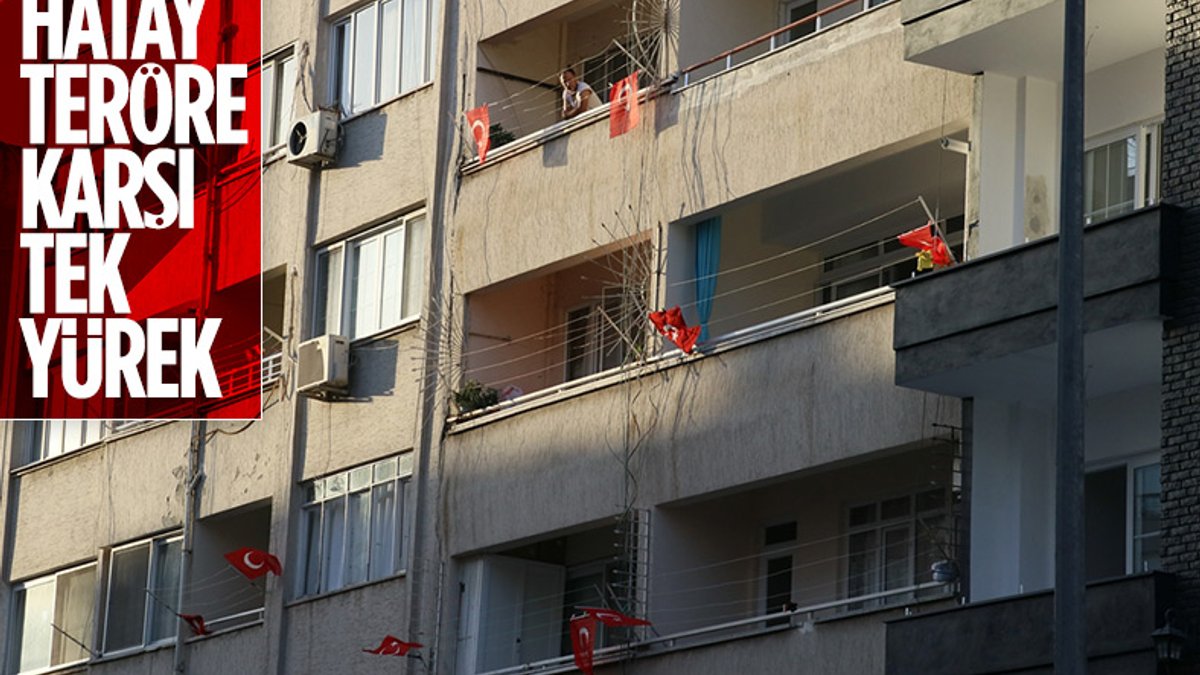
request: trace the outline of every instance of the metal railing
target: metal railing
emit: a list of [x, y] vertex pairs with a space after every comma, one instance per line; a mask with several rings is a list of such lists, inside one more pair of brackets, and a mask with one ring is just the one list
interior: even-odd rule
[[841, 1], [772, 31], [750, 41], [727, 50], [705, 60], [682, 69], [679, 74], [685, 87], [689, 83], [691, 74], [700, 69], [718, 62], [724, 61], [724, 66], [720, 73], [730, 69], [734, 66], [733, 60], [736, 55], [764, 43], [769, 43], [768, 52], [773, 51], [779, 46], [778, 37], [808, 23], [816, 23], [821, 17], [855, 4], [863, 5], [865, 0], [841, 0]]
[[[895, 589], [800, 607], [703, 627], [614, 646], [596, 649], [594, 653], [594, 663], [598, 665], [615, 662], [635, 655], [645, 656], [668, 652], [679, 647], [675, 643], [686, 639], [714, 636], [732, 630], [780, 619], [792, 621], [797, 617], [803, 617], [809, 622], [817, 612], [846, 607], [850, 605], [912, 594], [931, 589], [945, 589], [947, 594], [920, 599], [914, 598], [914, 602], [948, 597], [955, 586], [940, 582], [925, 582]], [[569, 672], [576, 669], [573, 655], [567, 655], [485, 672], [479, 675], [525, 675], [529, 674], [546, 675]], [[747, 636], [794, 627], [794, 622], [789, 625], [746, 633]], [[880, 609], [896, 608], [894, 604]]]

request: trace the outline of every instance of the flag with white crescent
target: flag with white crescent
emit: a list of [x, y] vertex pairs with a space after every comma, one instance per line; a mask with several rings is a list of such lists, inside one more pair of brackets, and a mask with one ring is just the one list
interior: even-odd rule
[[413, 642], [407, 642], [391, 635], [386, 635], [379, 646], [374, 649], [363, 649], [362, 651], [371, 654], [389, 656], [405, 656], [410, 650], [422, 647], [422, 644]]
[[571, 640], [575, 664], [584, 675], [592, 675], [597, 623], [596, 618], [590, 614], [584, 614], [570, 618], [570, 624]]
[[465, 113], [469, 128], [476, 144], [480, 163], [484, 163], [490, 146], [490, 117], [487, 103]]
[[639, 73], [636, 69], [633, 73], [613, 84], [610, 91], [610, 138], [621, 135], [637, 127], [640, 120], [640, 113], [638, 97], [638, 77]]
[[607, 626], [614, 627], [631, 627], [636, 626], [651, 625], [650, 621], [643, 619], [630, 616], [615, 610], [605, 608], [585, 607], [577, 608]]
[[227, 553], [224, 556], [228, 562], [249, 579], [254, 580], [270, 572], [278, 576], [282, 576], [282, 566], [277, 557], [267, 552], [251, 547], [243, 547], [243, 548]]

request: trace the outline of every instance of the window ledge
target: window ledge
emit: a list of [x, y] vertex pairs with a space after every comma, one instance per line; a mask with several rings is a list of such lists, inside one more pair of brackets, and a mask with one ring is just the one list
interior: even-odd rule
[[894, 293], [890, 287], [885, 286], [852, 297], [775, 319], [727, 334], [698, 346], [693, 355], [684, 355], [676, 348], [651, 357], [644, 363], [628, 365], [557, 385], [551, 386], [487, 408], [449, 417], [447, 421], [447, 434], [455, 434], [484, 426], [521, 413], [612, 386], [633, 378], [647, 375], [780, 336], [894, 302]]
[[131, 437], [181, 420], [152, 420], [116, 432], [96, 442], [68, 451], [56, 456], [28, 463], [12, 469], [10, 472], [13, 477], [21, 477], [85, 455], [95, 451], [109, 443]]
[[265, 621], [262, 617], [248, 622], [220, 629], [204, 635], [194, 635], [185, 639], [186, 643], [190, 645], [198, 642], [202, 642], [217, 638], [251, 628], [263, 626]]
[[291, 609], [306, 604], [327, 599], [331, 597], [374, 586], [402, 579], [407, 576], [407, 570], [404, 569], [392, 575], [378, 579], [364, 582], [317, 594], [294, 599], [284, 604], [285, 609]]
[[176, 638], [172, 637], [152, 644], [138, 647], [133, 647], [109, 654], [102, 655], [87, 662], [90, 665], [109, 663], [139, 656], [174, 647]]
[[286, 147], [283, 142], [266, 150], [262, 154], [262, 167], [265, 168], [278, 162], [287, 156]]
[[353, 121], [380, 111], [391, 104], [414, 95], [433, 86], [433, 80], [429, 80], [413, 88], [391, 97], [360, 111], [340, 118], [339, 123], [343, 125], [347, 124]]
[[363, 347], [372, 343], [392, 338], [415, 329], [420, 324], [420, 316], [406, 319], [396, 326], [389, 328], [361, 337], [356, 338], [350, 341], [350, 347], [353, 348]]

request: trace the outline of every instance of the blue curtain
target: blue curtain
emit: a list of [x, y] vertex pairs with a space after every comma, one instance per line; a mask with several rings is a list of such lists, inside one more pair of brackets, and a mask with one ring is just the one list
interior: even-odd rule
[[709, 335], [708, 324], [712, 311], [712, 305], [718, 279], [717, 274], [719, 270], [721, 241], [721, 220], [718, 216], [700, 222], [696, 226], [696, 306], [701, 328], [699, 341], [706, 341]]

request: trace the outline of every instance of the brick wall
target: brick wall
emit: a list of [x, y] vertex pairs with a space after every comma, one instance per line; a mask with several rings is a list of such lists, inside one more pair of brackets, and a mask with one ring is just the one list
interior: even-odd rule
[[[1165, 327], [1163, 350], [1162, 470], [1163, 492], [1163, 568], [1178, 575], [1177, 614], [1185, 614], [1193, 639], [1194, 656], [1200, 648], [1200, 579], [1200, 0], [1168, 0], [1166, 39], [1166, 96], [1163, 148], [1162, 199], [1186, 209], [1181, 229], [1179, 278], [1175, 290], [1174, 319]], [[1200, 660], [1193, 660], [1189, 672], [1200, 673]]]

